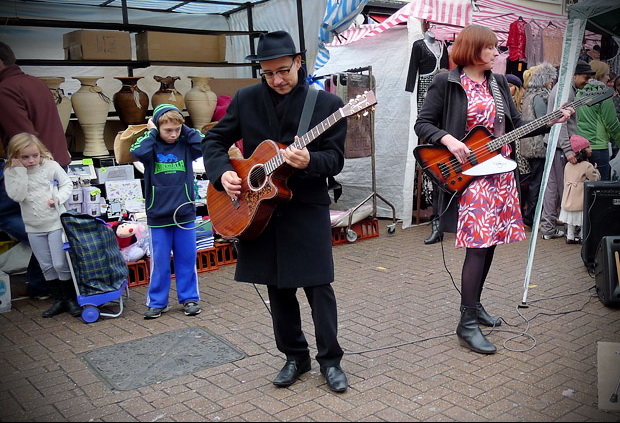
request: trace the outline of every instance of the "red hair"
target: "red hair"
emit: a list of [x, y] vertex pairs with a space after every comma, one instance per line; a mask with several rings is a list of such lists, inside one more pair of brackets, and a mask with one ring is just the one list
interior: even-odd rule
[[484, 64], [481, 58], [481, 53], [484, 48], [496, 45], [498, 41], [497, 37], [493, 31], [487, 27], [473, 24], [463, 29], [458, 35], [455, 40], [450, 57], [456, 66], [471, 66]]

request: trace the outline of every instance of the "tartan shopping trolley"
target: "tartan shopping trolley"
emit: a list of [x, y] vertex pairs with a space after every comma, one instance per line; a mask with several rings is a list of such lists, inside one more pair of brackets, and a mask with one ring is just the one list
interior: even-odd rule
[[[64, 212], [60, 216], [65, 235], [64, 247], [67, 257], [77, 295], [77, 302], [83, 308], [81, 316], [84, 323], [92, 323], [98, 320], [100, 316], [109, 317], [119, 317], [123, 311], [123, 290], [129, 298], [128, 279], [128, 268], [121, 254], [117, 239], [113, 231], [104, 220], [87, 214], [79, 214]], [[102, 312], [97, 308], [109, 302], [118, 304], [118, 312], [114, 313]]]

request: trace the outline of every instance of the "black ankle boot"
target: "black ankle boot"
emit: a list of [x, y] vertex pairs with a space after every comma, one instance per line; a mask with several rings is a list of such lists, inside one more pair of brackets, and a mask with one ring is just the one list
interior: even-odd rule
[[429, 244], [433, 244], [439, 241], [443, 240], [443, 234], [439, 229], [439, 220], [438, 218], [434, 218], [431, 223], [432, 231], [431, 235], [427, 238], [424, 240], [424, 244], [429, 245]]
[[476, 312], [478, 323], [488, 327], [495, 327], [501, 325], [501, 319], [498, 317], [494, 317], [488, 314], [484, 308], [481, 303], [476, 303]]
[[72, 280], [61, 280], [60, 283], [62, 287], [63, 292], [63, 296], [65, 303], [66, 307], [66, 311], [72, 316], [77, 317], [81, 315], [82, 311], [82, 307], [78, 305], [76, 291]]
[[50, 295], [54, 302], [50, 308], [42, 313], [42, 317], [46, 318], [50, 318], [60, 314], [67, 310], [67, 306], [65, 302], [60, 282], [58, 279], [54, 280], [46, 281], [49, 287]]
[[469, 307], [461, 306], [461, 319], [456, 330], [460, 345], [466, 347], [475, 352], [483, 354], [492, 354], [496, 352], [496, 347], [488, 341], [482, 333], [478, 324], [477, 309], [473, 307]]

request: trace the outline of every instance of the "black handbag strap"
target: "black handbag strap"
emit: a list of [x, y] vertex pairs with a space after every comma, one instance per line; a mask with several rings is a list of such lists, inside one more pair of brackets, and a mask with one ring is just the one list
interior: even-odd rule
[[312, 115], [318, 94], [318, 90], [313, 88], [309, 87], [307, 93], [298, 128], [297, 136], [301, 137], [308, 131], [311, 117]]

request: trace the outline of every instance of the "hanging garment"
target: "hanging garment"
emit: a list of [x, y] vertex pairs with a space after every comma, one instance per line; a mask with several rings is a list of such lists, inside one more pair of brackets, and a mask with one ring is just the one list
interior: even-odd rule
[[413, 43], [408, 73], [405, 90], [413, 93], [416, 87], [416, 83], [418, 83], [418, 91], [417, 95], [418, 103], [418, 110], [420, 109], [428, 87], [432, 81], [432, 77], [438, 69], [443, 68], [448, 69], [448, 53], [445, 44], [441, 42], [436, 42], [440, 48], [438, 54], [430, 49], [424, 39], [420, 39]]
[[562, 32], [559, 28], [552, 26], [548, 26], [542, 30], [542, 37], [543, 55], [544, 61], [548, 62], [554, 66], [560, 66], [563, 43], [563, 36]]
[[[357, 118], [348, 120], [348, 126], [347, 135], [345, 141], [345, 148], [344, 152], [345, 158], [350, 158], [369, 157], [372, 153], [371, 138], [372, 136], [371, 115], [370, 113], [365, 116], [361, 115]], [[359, 95], [363, 95], [365, 91], [368, 91], [375, 86], [375, 79], [373, 75], [372, 79], [372, 83], [369, 75], [357, 73], [347, 73], [347, 100], [355, 98]]]
[[500, 55], [495, 58], [493, 69], [492, 68], [493, 73], [506, 74], [507, 67], [508, 53], [509, 52], [504, 52], [499, 54]]
[[530, 68], [543, 62], [542, 39], [542, 28], [533, 21], [525, 25], [526, 42], [525, 49], [525, 60]]
[[516, 61], [520, 60], [525, 61], [526, 55], [525, 56], [526, 37], [525, 28], [526, 22], [520, 17], [519, 19], [511, 23], [509, 27], [509, 33], [507, 41], [507, 45], [509, 49], [509, 61]]

